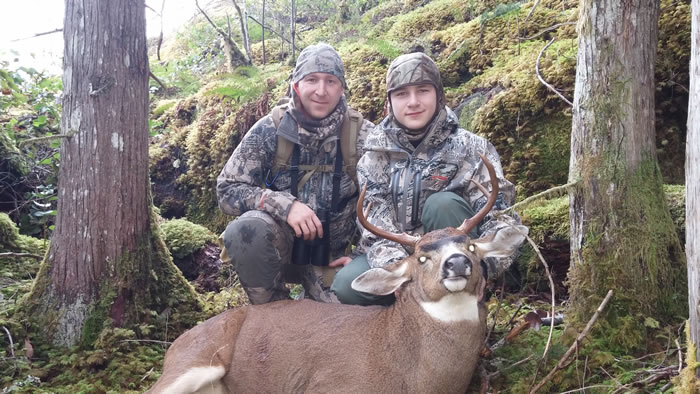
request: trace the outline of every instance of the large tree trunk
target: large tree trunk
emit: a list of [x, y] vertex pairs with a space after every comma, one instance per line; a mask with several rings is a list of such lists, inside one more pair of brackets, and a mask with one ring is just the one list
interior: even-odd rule
[[572, 266], [569, 274], [572, 314], [575, 320], [586, 321], [610, 288], [617, 292], [601, 324], [616, 326], [615, 346], [630, 348], [641, 346], [645, 338], [643, 319], [648, 316], [663, 320], [683, 314], [685, 289], [683, 252], [664, 198], [661, 177], [656, 157], [655, 137], [654, 68], [656, 54], [659, 6], [658, 0], [621, 1], [594, 0], [580, 2], [578, 57], [575, 89], [570, 169], [570, 181], [580, 182], [570, 196]]
[[172, 262], [161, 238], [153, 216], [148, 173], [148, 85], [149, 69], [146, 44], [144, 0], [112, 0], [90, 1], [66, 0], [64, 35], [65, 44], [63, 84], [64, 88], [61, 132], [72, 136], [63, 140], [59, 175], [58, 212], [48, 257], [42, 266], [30, 299], [30, 316], [47, 338], [57, 345], [70, 346], [80, 343], [90, 347], [104, 325], [129, 327], [152, 319], [150, 311], [161, 312], [170, 304], [183, 311], [198, 307], [197, 297]]
[[[700, 244], [700, 232], [700, 104], [700, 0], [692, 0], [692, 20], [690, 78], [690, 95], [686, 152], [685, 174], [686, 178], [686, 255], [688, 264], [689, 318], [691, 340], [696, 345], [696, 354], [700, 354], [700, 323], [699, 319], [700, 303]], [[696, 368], [696, 376], [700, 378], [700, 368]]]

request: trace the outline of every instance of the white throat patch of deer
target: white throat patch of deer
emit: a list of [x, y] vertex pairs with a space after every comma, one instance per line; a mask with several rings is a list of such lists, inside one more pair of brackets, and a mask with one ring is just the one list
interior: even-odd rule
[[225, 392], [245, 393], [252, 392], [287, 393], [309, 392], [380, 393], [465, 393], [476, 368], [486, 332], [486, 310], [480, 301], [483, 279], [480, 261], [487, 256], [500, 257], [512, 254], [524, 239], [528, 229], [523, 226], [508, 227], [479, 239], [470, 239], [467, 234], [493, 206], [498, 190], [493, 167], [482, 157], [491, 175], [491, 191], [486, 206], [459, 227], [434, 231], [420, 238], [407, 235], [386, 233], [368, 223], [362, 212], [365, 189], [361, 194], [358, 204], [358, 218], [363, 225], [379, 236], [411, 246], [415, 251], [412, 255], [388, 267], [370, 269], [356, 278], [351, 286], [357, 290], [379, 295], [397, 293], [396, 302], [390, 307], [325, 304], [308, 300], [296, 301], [287, 300], [229, 310], [202, 323], [178, 337], [166, 353], [162, 375], [149, 392], [158, 393]]

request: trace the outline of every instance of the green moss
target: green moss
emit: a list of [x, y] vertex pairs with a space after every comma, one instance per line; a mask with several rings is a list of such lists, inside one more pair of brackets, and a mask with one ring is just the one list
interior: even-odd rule
[[19, 232], [17, 227], [7, 214], [3, 212], [0, 212], [0, 248], [15, 248], [17, 239], [19, 235]]
[[404, 14], [400, 15], [386, 35], [390, 37], [394, 37], [399, 40], [408, 39], [415, 39], [425, 32], [438, 29], [442, 29], [456, 23], [464, 22], [468, 14], [467, 9], [469, 4], [465, 1], [443, 0], [436, 0]]
[[152, 117], [154, 118], [158, 118], [166, 111], [176, 105], [177, 101], [175, 100], [164, 100], [159, 103], [159, 104], [152, 112]]
[[160, 227], [163, 233], [163, 238], [170, 251], [174, 257], [181, 259], [196, 252], [208, 243], [215, 243], [217, 238], [213, 233], [203, 226], [195, 224], [184, 219], [174, 219], [164, 222]]
[[[659, 173], [655, 161], [648, 161], [641, 164], [639, 169], [631, 173], [620, 172], [615, 178], [615, 185], [619, 192], [609, 196], [597, 195], [605, 192], [591, 185], [582, 185], [584, 194], [594, 192], [604, 204], [599, 204], [600, 213], [588, 212], [580, 262], [572, 266], [569, 276], [571, 310], [574, 321], [585, 322], [593, 312], [609, 289], [617, 291], [600, 324], [621, 330], [614, 335], [605, 333], [606, 348], [631, 351], [645, 347], [648, 331], [644, 326], [645, 317], [651, 316], [664, 323], [673, 321], [687, 314], [686, 308], [687, 286], [685, 275], [685, 258], [665, 201]], [[593, 184], [607, 181], [603, 177], [587, 178]]]

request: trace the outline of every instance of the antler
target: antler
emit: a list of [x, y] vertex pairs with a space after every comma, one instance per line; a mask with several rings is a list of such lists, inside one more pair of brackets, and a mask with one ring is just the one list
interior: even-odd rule
[[406, 246], [415, 247], [415, 245], [420, 238], [406, 234], [406, 233], [397, 234], [383, 230], [371, 224], [366, 218], [365, 214], [362, 209], [364, 199], [367, 187], [367, 183], [365, 183], [358, 199], [356, 210], [358, 219], [362, 225], [364, 227], [369, 231], [382, 238], [399, 243]]
[[482, 160], [488, 170], [492, 187], [491, 193], [486, 192], [484, 186], [479, 185], [480, 190], [488, 197], [487, 203], [479, 212], [469, 219], [465, 219], [458, 229], [468, 235], [470, 231], [477, 226], [480, 221], [485, 217], [495, 204], [499, 188], [497, 179], [493, 165], [485, 156], [480, 154]]

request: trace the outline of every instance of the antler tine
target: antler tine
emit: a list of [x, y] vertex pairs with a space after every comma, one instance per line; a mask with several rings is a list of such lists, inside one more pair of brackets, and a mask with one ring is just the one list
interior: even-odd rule
[[358, 199], [356, 210], [358, 219], [362, 225], [364, 227], [369, 231], [378, 236], [387, 240], [394, 241], [406, 246], [415, 247], [415, 245], [419, 239], [418, 237], [411, 236], [405, 233], [399, 234], [392, 233], [381, 229], [371, 224], [366, 218], [365, 214], [362, 209], [363, 203], [367, 188], [367, 184], [365, 183]]
[[488, 193], [481, 184], [479, 188], [488, 198], [486, 205], [476, 214], [471, 219], [465, 219], [458, 229], [466, 234], [468, 234], [472, 229], [476, 227], [481, 220], [485, 217], [495, 204], [499, 189], [498, 182], [494, 168], [492, 164], [484, 155], [480, 154], [481, 159], [487, 168], [489, 174], [492, 187], [491, 193]]

